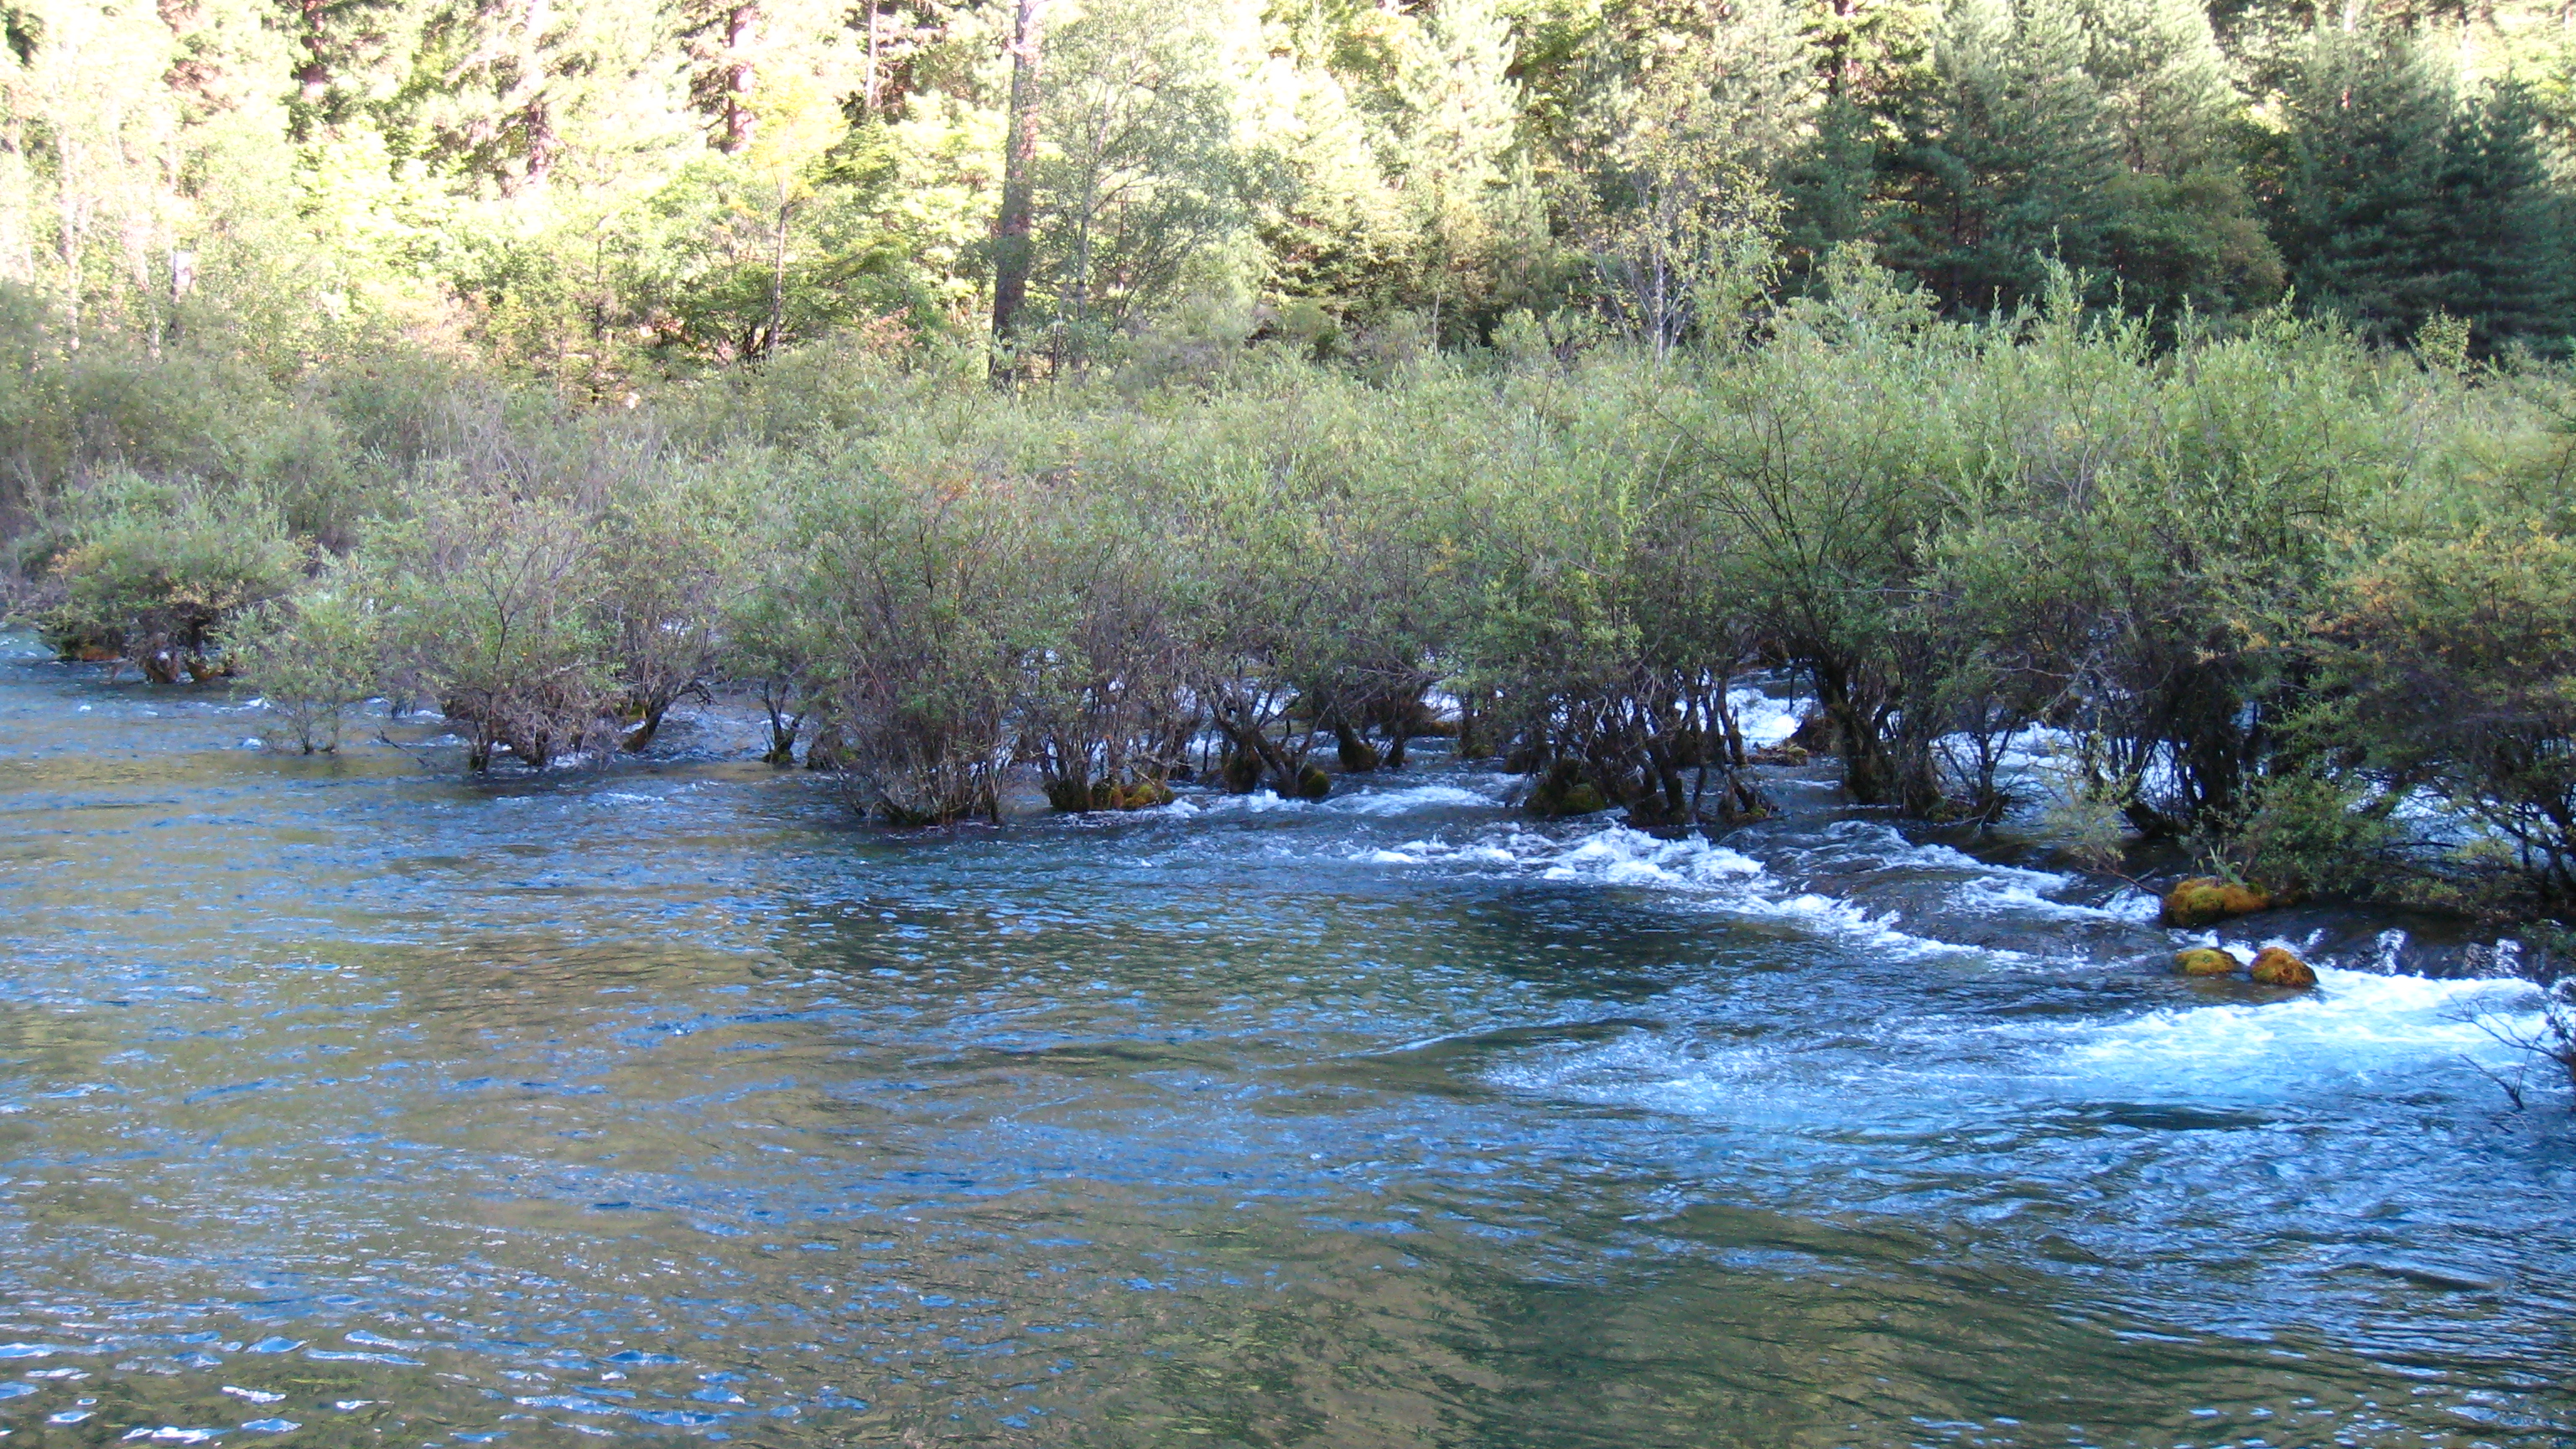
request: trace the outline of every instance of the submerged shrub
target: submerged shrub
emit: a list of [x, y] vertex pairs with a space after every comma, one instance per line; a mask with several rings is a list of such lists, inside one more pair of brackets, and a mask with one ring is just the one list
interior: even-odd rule
[[598, 628], [614, 663], [619, 719], [631, 723], [622, 743], [626, 751], [642, 751], [654, 741], [670, 708], [686, 697], [710, 698], [722, 660], [722, 624], [728, 604], [743, 585], [739, 565], [741, 521], [729, 515], [717, 487], [690, 487], [672, 479], [633, 479], [615, 492], [593, 528]]
[[2311, 723], [2348, 770], [2393, 800], [2428, 790], [2481, 832], [2463, 863], [2499, 863], [2555, 910], [2576, 904], [2576, 541], [2537, 528], [2478, 532], [2460, 540], [2403, 542], [2344, 582], [2318, 631], [2319, 704]]
[[133, 662], [157, 682], [210, 677], [222, 669], [217, 635], [228, 621], [284, 593], [297, 581], [299, 557], [273, 515], [256, 500], [120, 475], [66, 500], [43, 539], [53, 550], [41, 564], [47, 603], [36, 619], [47, 642], [66, 658], [113, 658]]
[[1197, 664], [1176, 562], [1169, 548], [1128, 510], [1051, 500], [1044, 504], [1032, 560], [1038, 570], [1033, 595], [1047, 637], [1029, 655], [1028, 676], [1014, 711], [1019, 723], [1018, 757], [1035, 766], [1050, 806], [1061, 811], [1145, 809], [1173, 798], [1165, 781], [1183, 766], [1201, 716], [1186, 687]]
[[259, 691], [275, 724], [264, 732], [263, 742], [271, 749], [294, 749], [304, 754], [336, 752], [347, 717], [376, 693], [382, 643], [378, 617], [366, 592], [347, 578], [331, 578], [291, 600], [274, 601], [249, 615], [228, 633], [228, 641], [241, 655], [241, 671]]
[[433, 700], [465, 739], [469, 770], [485, 771], [502, 748], [534, 768], [596, 745], [607, 735], [616, 697], [613, 665], [593, 606], [598, 583], [595, 552], [580, 519], [560, 504], [486, 496], [441, 499], [386, 547], [380, 596], [386, 680], [400, 693]]
[[1050, 644], [1029, 539], [1026, 500], [1008, 479], [978, 479], [935, 465], [904, 474], [883, 469], [862, 456], [844, 455], [817, 467], [804, 479], [794, 529], [783, 545], [797, 565], [789, 580], [804, 637], [820, 652], [810, 668], [822, 726], [813, 749], [826, 752], [855, 804], [894, 825], [925, 825], [999, 816], [1002, 775], [1013, 759], [1014, 709], [1024, 694], [1034, 656]]

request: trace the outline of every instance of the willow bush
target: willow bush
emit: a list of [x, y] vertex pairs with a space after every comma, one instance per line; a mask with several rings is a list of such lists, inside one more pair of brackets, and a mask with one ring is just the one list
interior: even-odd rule
[[[1292, 338], [1210, 354], [1168, 385], [1113, 371], [1010, 392], [946, 364], [823, 345], [595, 412], [414, 362], [258, 385], [236, 376], [112, 387], [34, 372], [11, 382], [17, 444], [72, 459], [30, 498], [15, 545], [17, 605], [68, 655], [176, 648], [212, 673], [239, 664], [285, 713], [287, 743], [328, 749], [338, 720], [370, 695], [444, 712], [477, 770], [649, 747], [683, 701], [734, 698], [764, 709], [769, 759], [833, 772], [857, 808], [904, 825], [1001, 816], [1017, 771], [1058, 810], [1138, 808], [1197, 771], [1227, 788], [1317, 797], [1346, 775], [1406, 767], [1426, 734], [1521, 773], [1536, 814], [1619, 810], [1643, 827], [1729, 826], [1765, 808], [1727, 694], [1749, 672], [1787, 673], [1809, 690], [1853, 797], [1922, 818], [1991, 821], [2071, 790], [2087, 809], [2290, 885], [2495, 910], [2569, 909], [2571, 729], [2559, 687], [2565, 560], [2576, 525], [2576, 390], [2563, 370], [2367, 346], [2332, 328], [2267, 314], [2224, 329], [2088, 312], [2071, 277], [2016, 315], [1968, 326], [1850, 256], [1836, 256], [1802, 297], [1750, 313], [1721, 346], [1382, 353], [1333, 364]], [[154, 470], [78, 463], [77, 398], [109, 398], [117, 436], [206, 426], [203, 387], [251, 388], [214, 450], [166, 445]], [[2036, 748], [2062, 766], [2047, 779], [2008, 764]]]

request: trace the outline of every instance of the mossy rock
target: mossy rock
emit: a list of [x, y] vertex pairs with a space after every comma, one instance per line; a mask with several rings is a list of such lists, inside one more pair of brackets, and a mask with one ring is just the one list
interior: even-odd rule
[[1626, 811], [1626, 823], [1632, 828], [1642, 831], [1668, 830], [1687, 824], [1687, 810], [1673, 810], [1660, 793], [1650, 793], [1631, 803]]
[[1148, 777], [1131, 782], [1121, 783], [1103, 780], [1092, 784], [1090, 792], [1091, 809], [1105, 811], [1134, 811], [1155, 808], [1171, 803], [1175, 797], [1173, 790], [1161, 780]]
[[1784, 743], [1810, 754], [1830, 753], [1837, 747], [1838, 734], [1831, 720], [1822, 711], [1811, 711], [1803, 716], [1794, 731]]
[[2164, 898], [2161, 917], [2163, 926], [2188, 929], [2267, 910], [2275, 904], [2270, 894], [2252, 887], [2211, 877], [2196, 877], [2179, 882]]
[[1321, 801], [1331, 794], [1333, 786], [1332, 778], [1318, 766], [1306, 765], [1300, 769], [1296, 782], [1296, 797], [1310, 801]]
[[1542, 776], [1522, 802], [1523, 808], [1533, 815], [1550, 818], [1592, 814], [1608, 809], [1611, 803], [1595, 784], [1568, 765], [1558, 765]]
[[2186, 950], [2177, 954], [2174, 959], [2174, 968], [2178, 974], [2189, 977], [2217, 977], [2233, 975], [2242, 965], [2234, 955], [2222, 949], [2204, 947]]
[[2260, 984], [2302, 990], [2314, 988], [2317, 984], [2317, 976], [2311, 967], [2292, 952], [2282, 947], [2270, 946], [2258, 951], [2251, 968], [2252, 979]]
[[1258, 787], [1262, 774], [1261, 762], [1251, 755], [1242, 753], [1229, 753], [1223, 757], [1219, 770], [1220, 780], [1227, 793], [1239, 795], [1249, 794]]

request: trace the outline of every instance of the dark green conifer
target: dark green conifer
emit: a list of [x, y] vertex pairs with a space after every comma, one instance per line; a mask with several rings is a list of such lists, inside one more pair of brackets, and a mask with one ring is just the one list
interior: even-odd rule
[[2408, 38], [2365, 29], [2322, 29], [2312, 37], [2304, 66], [2281, 103], [2286, 123], [2268, 170], [2270, 224], [2291, 285], [2306, 306], [2339, 312], [2364, 335], [2382, 341], [2408, 336], [2442, 301], [2443, 250], [2442, 181], [2453, 106], [2447, 90]]

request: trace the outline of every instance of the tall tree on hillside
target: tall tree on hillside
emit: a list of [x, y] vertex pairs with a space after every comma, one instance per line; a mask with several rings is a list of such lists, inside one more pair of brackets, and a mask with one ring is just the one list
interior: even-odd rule
[[1018, 366], [1008, 351], [1014, 344], [1032, 262], [1033, 200], [1038, 140], [1042, 117], [1040, 82], [1046, 0], [1015, 0], [1008, 50], [1011, 61], [1003, 186], [995, 233], [991, 332], [994, 345], [993, 374], [998, 382], [1015, 374]]
[[579, 47], [579, 9], [550, 0], [444, 0], [431, 11], [421, 29], [414, 74], [400, 99], [405, 113], [426, 134], [426, 147], [449, 171], [498, 183], [505, 192], [546, 182], [562, 150], [567, 91], [591, 66]]
[[1515, 223], [1514, 163], [1520, 137], [1521, 88], [1513, 76], [1516, 43], [1510, 22], [1493, 0], [1446, 0], [1398, 52], [1394, 74], [1401, 105], [1391, 118], [1392, 138], [1383, 154], [1390, 180], [1404, 200], [1414, 235], [1411, 290], [1415, 304], [1428, 312], [1435, 334], [1474, 336], [1510, 264], [1509, 253], [1528, 240]]
[[2207, 163], [2225, 147], [2227, 130], [2241, 110], [2202, 0], [2078, 0], [2084, 36], [2084, 69], [2099, 85], [2104, 104], [2104, 120], [2116, 138], [2123, 164], [2135, 172], [2175, 177]]
[[1036, 174], [1036, 249], [1052, 287], [1062, 343], [1078, 361], [1095, 334], [1171, 293], [1195, 263], [1218, 257], [1247, 217], [1245, 202], [1254, 162], [1235, 142], [1231, 89], [1216, 62], [1213, 39], [1188, 14], [1176, 15], [1153, 0], [1102, 0], [1050, 39], [1044, 127], [1051, 145]]
[[2044, 257], [2082, 269], [2099, 263], [2116, 216], [2115, 197], [2122, 169], [2099, 87], [2083, 67], [2088, 45], [2079, 13], [2065, 0], [1959, 0], [1946, 16], [1936, 45], [1933, 86], [1909, 116], [1889, 179], [1901, 205], [1884, 236], [1883, 255], [1891, 265], [1920, 276], [1951, 306], [1976, 310], [2033, 299], [2044, 284]]
[[407, 18], [402, 0], [277, 0], [284, 27], [298, 47], [289, 112], [293, 137], [304, 140], [320, 128], [347, 122], [357, 105], [375, 98], [393, 69], [399, 68]]
[[2102, 257], [2127, 307], [2175, 318], [2185, 309], [2221, 314], [2268, 301], [2279, 289], [2282, 270], [2241, 179], [2230, 135], [2245, 113], [2201, 0], [2079, 0], [2086, 36], [2086, 70], [2099, 85], [2123, 170]]
[[1827, 96], [1869, 106], [1886, 104], [1921, 76], [1930, 59], [1940, 8], [1924, 0], [1808, 0], [1801, 28], [1819, 85]]
[[1824, 262], [1839, 245], [1873, 236], [1881, 222], [1882, 203], [1878, 192], [1883, 132], [1881, 118], [1867, 105], [1847, 93], [1829, 95], [1817, 111], [1813, 130], [1782, 164], [1777, 185], [1783, 201], [1782, 236], [1785, 270], [1793, 285], [1801, 287], [1821, 277]]
[[1609, 321], [1662, 354], [1692, 335], [1714, 338], [1747, 298], [1767, 283], [1777, 208], [1763, 178], [1785, 161], [1816, 84], [1790, 13], [1778, 4], [1752, 0], [1720, 25], [1671, 29], [1634, 38], [1631, 64], [1602, 84], [1585, 120], [1572, 127], [1566, 157], [1586, 179], [1563, 199], [1567, 229], [1581, 241], [1595, 274], [1594, 294]]
[[2485, 352], [2517, 340], [2553, 351], [2564, 349], [2576, 327], [2571, 284], [2576, 284], [2575, 203], [2554, 184], [2540, 144], [2538, 109], [2528, 89], [2508, 82], [2467, 99], [2444, 138], [2433, 241], [2440, 272], [2434, 291], [2438, 307], [2471, 323], [2472, 345]]
[[2300, 72], [2282, 100], [2284, 127], [2259, 172], [2271, 228], [2295, 292], [2305, 304], [2341, 313], [2365, 336], [2384, 341], [2410, 336], [2440, 302], [2441, 175], [2453, 111], [2448, 89], [2409, 38], [2364, 27], [2351, 32], [2330, 27], [2313, 32]]
[[683, 12], [682, 34], [690, 59], [690, 100], [708, 122], [711, 145], [728, 154], [738, 153], [750, 142], [755, 122], [752, 99], [757, 67], [754, 53], [763, 16], [759, 0], [690, 0]]

